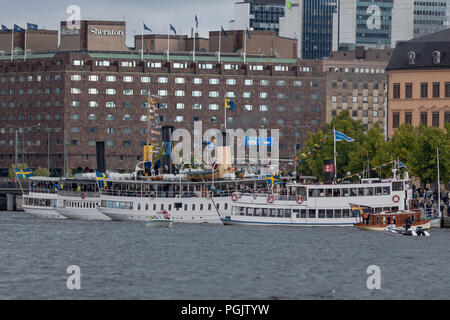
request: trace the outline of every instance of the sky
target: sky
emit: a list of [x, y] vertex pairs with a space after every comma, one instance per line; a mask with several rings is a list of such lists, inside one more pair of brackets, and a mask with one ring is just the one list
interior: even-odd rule
[[36, 24], [41, 28], [52, 30], [59, 30], [60, 21], [66, 21], [71, 14], [65, 12], [70, 5], [77, 5], [80, 9], [82, 19], [91, 20], [110, 20], [127, 21], [127, 46], [134, 46], [133, 34], [142, 34], [142, 21], [156, 34], [167, 34], [168, 24], [172, 24], [176, 29], [178, 34], [191, 34], [191, 27], [195, 27], [195, 13], [199, 20], [199, 34], [203, 37], [208, 37], [208, 30], [220, 30], [221, 24], [226, 30], [229, 25], [229, 20], [233, 19], [234, 10], [233, 5], [238, 0], [69, 0], [45, 0], [35, 1], [25, 0], [20, 2], [10, 1], [2, 1], [0, 16], [0, 23], [10, 28], [15, 24], [25, 28], [27, 22]]

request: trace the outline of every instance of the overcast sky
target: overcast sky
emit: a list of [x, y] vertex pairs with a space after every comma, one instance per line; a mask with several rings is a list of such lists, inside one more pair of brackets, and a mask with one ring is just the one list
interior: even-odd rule
[[58, 30], [60, 21], [66, 21], [69, 15], [65, 10], [71, 5], [80, 6], [82, 19], [112, 20], [127, 21], [127, 45], [133, 46], [133, 33], [142, 34], [142, 20], [155, 33], [167, 34], [168, 24], [172, 24], [176, 29], [178, 34], [190, 34], [191, 27], [195, 27], [194, 17], [196, 13], [199, 20], [199, 30], [200, 36], [208, 36], [208, 30], [220, 30], [220, 24], [227, 30], [229, 20], [233, 19], [233, 4], [238, 0], [69, 0], [42, 0], [8, 1], [4, 0], [2, 4], [0, 14], [0, 24], [12, 27], [14, 23], [25, 28], [27, 22], [36, 24], [41, 28]]

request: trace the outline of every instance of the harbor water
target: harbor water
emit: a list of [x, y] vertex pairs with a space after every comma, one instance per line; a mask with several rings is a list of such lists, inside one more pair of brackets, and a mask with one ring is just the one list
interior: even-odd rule
[[[172, 228], [149, 228], [143, 223], [35, 219], [22, 212], [0, 212], [0, 299], [223, 299], [227, 300], [240, 299], [450, 299], [449, 246], [450, 229], [431, 229], [431, 237], [392, 236], [383, 232], [360, 231], [353, 227], [313, 228], [204, 225], [175, 224]], [[66, 272], [69, 266], [80, 267], [80, 289], [68, 290], [67, 281], [71, 274]], [[373, 275], [371, 265], [379, 268], [379, 288], [369, 289], [368, 283]]]

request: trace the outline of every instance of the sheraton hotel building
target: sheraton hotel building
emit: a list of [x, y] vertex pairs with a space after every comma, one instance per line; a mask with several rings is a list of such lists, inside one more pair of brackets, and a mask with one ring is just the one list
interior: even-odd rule
[[[204, 131], [209, 128], [221, 128], [225, 120], [229, 129], [280, 129], [280, 159], [293, 159], [301, 150], [309, 132], [319, 130], [325, 123], [325, 107], [326, 85], [320, 61], [300, 60], [296, 58], [296, 40], [280, 37], [271, 32], [251, 30], [249, 39], [244, 30], [232, 30], [220, 35], [218, 31], [209, 32], [209, 39], [182, 35], [170, 35], [170, 55], [167, 55], [167, 35], [135, 35], [135, 48], [126, 47], [125, 22], [103, 21], [81, 21], [78, 29], [69, 29], [63, 21], [60, 31], [40, 30], [27, 30], [25, 47], [25, 33], [0, 32], [0, 175], [5, 176], [10, 166], [16, 161], [26, 163], [30, 168], [49, 167], [54, 174], [63, 174], [65, 169], [96, 168], [96, 141], [104, 141], [107, 170], [132, 171], [143, 156], [143, 148], [147, 140], [147, 97], [152, 94], [161, 97], [155, 120], [159, 125], [187, 129], [193, 135], [194, 121], [202, 121]], [[224, 112], [224, 97], [232, 98], [237, 109]], [[243, 54], [245, 41], [248, 52]], [[194, 40], [196, 51], [193, 55]], [[221, 50], [219, 55], [219, 38]]]

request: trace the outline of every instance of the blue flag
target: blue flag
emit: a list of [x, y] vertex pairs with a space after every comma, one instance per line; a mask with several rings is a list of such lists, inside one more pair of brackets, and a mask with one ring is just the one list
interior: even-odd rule
[[152, 32], [152, 30], [147, 26], [146, 25], [144, 22], [143, 27], [144, 25], [144, 30], [148, 30], [146, 31]]
[[30, 30], [38, 30], [38, 25], [30, 23], [27, 23], [27, 29]]
[[28, 178], [33, 176], [33, 171], [30, 169], [23, 169], [15, 168], [15, 173], [17, 177], [17, 178], [22, 179], [28, 179]]
[[249, 39], [251, 39], [250, 33], [248, 29], [246, 27], [246, 32]]
[[2, 31], [3, 32], [8, 32], [12, 31], [9, 29], [7, 29], [9, 28], [3, 25], [1, 25]]
[[356, 141], [352, 138], [351, 138], [344, 134], [335, 130], [334, 129], [335, 135], [335, 141], [342, 141], [353, 142]]
[[15, 24], [14, 25], [14, 32], [25, 33], [25, 30], [19, 26]]
[[235, 105], [234, 101], [233, 101], [230, 99], [226, 98], [225, 101], [225, 105], [226, 109], [232, 110], [236, 109], [236, 105]]
[[196, 14], [195, 15], [196, 28], [198, 29], [198, 18]]
[[100, 187], [103, 187], [108, 186], [108, 182], [105, 180], [108, 178], [106, 174], [105, 173], [97, 172], [96, 170], [96, 173], [97, 181]]
[[221, 25], [221, 30], [225, 37], [226, 35], [227, 37], [227, 34]]
[[405, 169], [409, 171], [408, 167], [399, 160], [398, 161], [398, 167], [400, 168], [404, 167]]
[[266, 179], [267, 183], [272, 185], [275, 184], [283, 184], [283, 183], [280, 177], [278, 176], [270, 175], [266, 175]]
[[177, 34], [175, 29], [170, 23], [170, 30], [174, 32], [175, 36]]

